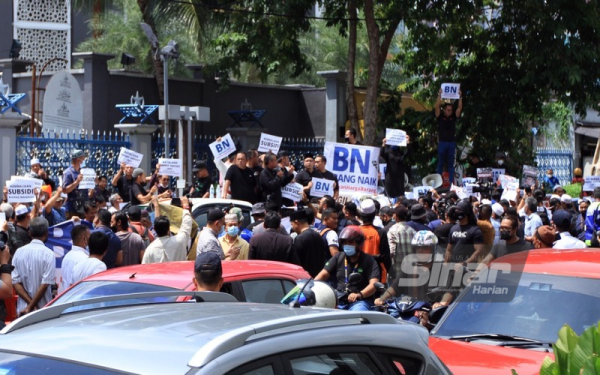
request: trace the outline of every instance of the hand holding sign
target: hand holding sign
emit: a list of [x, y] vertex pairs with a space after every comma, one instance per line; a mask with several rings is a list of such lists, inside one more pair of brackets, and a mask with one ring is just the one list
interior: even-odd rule
[[226, 157], [232, 153], [236, 151], [236, 147], [230, 134], [226, 134], [225, 136], [210, 144], [209, 146], [213, 154], [214, 158], [220, 160]]
[[117, 162], [120, 164], [125, 163], [125, 165], [134, 167], [138, 168], [143, 158], [143, 154], [127, 149], [122, 146]]
[[282, 140], [284, 138], [271, 135], [265, 133], [261, 133], [261, 137], [259, 142], [259, 146], [257, 150], [259, 152], [271, 152], [277, 154], [281, 146]]
[[182, 159], [170, 159], [160, 158], [159, 161], [160, 168], [159, 169], [159, 174], [162, 175], [177, 177], [181, 177], [182, 173]]
[[81, 177], [81, 180], [78, 186], [78, 189], [83, 190], [89, 189], [93, 189], [95, 188], [95, 184], [96, 174], [95, 170], [91, 168], [82, 168], [78, 177], [78, 178]]
[[326, 195], [334, 196], [334, 181], [330, 180], [317, 178], [312, 179], [313, 184], [310, 191], [310, 195], [314, 197], [322, 197]]
[[386, 145], [393, 146], [397, 146], [406, 147], [407, 145], [407, 137], [406, 132], [403, 131], [399, 129], [388, 129], [390, 128], [386, 129]]

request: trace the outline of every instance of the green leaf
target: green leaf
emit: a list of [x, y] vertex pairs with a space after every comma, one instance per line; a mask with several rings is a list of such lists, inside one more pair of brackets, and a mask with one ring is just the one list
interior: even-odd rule
[[578, 338], [575, 332], [567, 324], [559, 330], [558, 339], [554, 347], [554, 353], [556, 357], [556, 361], [560, 371], [560, 374], [576, 374], [578, 373], [573, 366], [571, 355], [577, 344]]
[[553, 360], [548, 356], [544, 358], [540, 371], [540, 375], [560, 375], [559, 369], [558, 366], [554, 360]]

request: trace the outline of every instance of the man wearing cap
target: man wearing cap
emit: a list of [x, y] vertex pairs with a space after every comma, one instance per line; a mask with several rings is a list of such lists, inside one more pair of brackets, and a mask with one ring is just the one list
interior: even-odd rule
[[73, 150], [71, 157], [72, 165], [63, 173], [63, 192], [67, 194], [67, 200], [65, 207], [67, 214], [67, 219], [83, 213], [83, 204], [88, 198], [87, 190], [80, 194], [79, 191], [79, 184], [83, 179], [83, 175], [79, 173], [83, 163], [87, 156], [82, 150]]
[[222, 198], [226, 200], [229, 191], [231, 194], [231, 199], [241, 200], [253, 204], [257, 202], [257, 193], [256, 189], [257, 183], [253, 170], [252, 170], [246, 166], [246, 154], [243, 152], [237, 152], [235, 159], [235, 163], [229, 167], [225, 175], [223, 188], [222, 191]]
[[410, 221], [405, 224], [413, 228], [417, 232], [423, 230], [432, 231], [427, 224], [428, 224], [427, 219], [427, 212], [425, 208], [422, 204], [417, 203], [411, 206], [411, 210]]
[[[218, 239], [218, 236], [223, 229], [225, 222], [224, 220], [225, 214], [221, 209], [213, 208], [207, 213], [207, 223], [200, 233], [196, 250], [196, 257], [203, 252], [215, 252], [223, 261], [225, 258], [225, 254]], [[235, 255], [235, 249], [230, 249], [230, 255], [233, 259], [238, 257], [239, 249]], [[155, 221], [155, 228], [158, 234], [158, 229]]]
[[297, 235], [293, 243], [292, 251], [296, 253], [300, 261], [300, 265], [313, 277], [317, 276], [322, 269], [327, 260], [332, 257], [326, 244], [320, 234], [310, 228], [308, 221], [307, 209], [299, 209], [290, 213], [290, 221], [292, 229]]
[[[227, 214], [232, 214], [236, 215], [237, 219], [238, 227], [238, 232], [240, 237], [248, 243], [253, 235], [252, 231], [249, 230], [243, 227], [243, 221], [244, 221], [242, 209], [238, 207], [233, 207], [228, 210]], [[222, 238], [226, 233], [229, 225], [225, 225], [224, 232], [220, 233], [219, 238]], [[229, 229], [232, 230], [234, 229]], [[227, 224], [227, 220], [226, 223]]]
[[229, 213], [225, 215], [225, 230], [219, 238], [219, 242], [225, 255], [225, 260], [247, 260], [249, 255], [249, 243], [240, 236], [240, 224], [238, 216], [236, 213]]
[[32, 158], [30, 162], [30, 164], [31, 170], [24, 176], [31, 178], [42, 179], [39, 175], [41, 168], [40, 160], [37, 158]]
[[449, 243], [445, 255], [445, 263], [453, 262], [457, 263], [457, 267], [461, 265], [465, 266], [476, 263], [483, 259], [485, 252], [483, 235], [480, 229], [476, 224], [476, 219], [469, 201], [465, 200], [459, 202], [455, 209], [455, 215], [458, 222], [451, 230], [449, 237]]
[[[154, 228], [158, 237], [147, 247], [143, 255], [142, 264], [170, 262], [173, 261], [183, 261], [187, 259], [187, 251], [192, 229], [192, 218], [188, 208], [190, 208], [188, 198], [181, 196], [181, 203], [183, 209], [181, 223], [178, 234], [172, 237], [170, 228], [171, 224], [169, 219], [165, 216], [160, 216], [160, 207], [158, 203], [158, 198], [154, 197], [152, 201], [155, 208], [156, 218], [154, 222]], [[210, 219], [210, 211], [209, 213], [209, 221]]]
[[43, 217], [36, 217], [31, 221], [30, 232], [33, 239], [31, 243], [20, 248], [15, 254], [12, 261], [14, 268], [12, 272], [12, 282], [18, 296], [17, 305], [17, 311], [20, 316], [43, 307], [52, 299], [51, 287], [55, 282], [55, 261], [54, 252], [43, 244], [48, 238], [48, 222]]
[[222, 270], [222, 263], [220, 258], [215, 252], [203, 252], [197, 256], [194, 266], [194, 276], [193, 281], [196, 291], [201, 291], [220, 292], [223, 283]]
[[295, 181], [303, 186], [303, 190], [306, 195], [308, 199], [311, 199], [310, 192], [312, 185], [312, 179], [315, 175], [315, 162], [312, 154], [306, 153], [308, 154], [304, 154], [304, 169], [298, 173], [295, 177]]
[[134, 166], [127, 166], [123, 161], [118, 172], [113, 178], [111, 185], [117, 188], [119, 194], [124, 202], [128, 203], [131, 199], [130, 195], [131, 185], [135, 182], [132, 175], [134, 170]]
[[338, 180], [336, 175], [326, 169], [326, 165], [327, 161], [326, 157], [322, 155], [318, 155], [315, 159], [315, 165], [316, 173], [312, 176], [315, 178], [321, 178], [329, 180], [334, 181], [334, 194], [333, 199], [337, 200], [339, 196], [339, 185]]
[[15, 229], [16, 234], [19, 239], [23, 245], [27, 245], [31, 242], [32, 238], [29, 233], [29, 227], [31, 219], [30, 215], [29, 210], [25, 205], [19, 204], [15, 209], [16, 222]]
[[279, 216], [276, 212], [268, 212], [265, 218], [264, 225], [266, 229], [264, 233], [254, 234], [250, 242], [250, 248], [249, 259], [280, 261], [300, 265], [300, 260], [297, 253], [293, 250], [293, 241], [290, 235], [284, 234], [279, 231], [281, 220]]
[[555, 242], [553, 248], [556, 249], [585, 249], [586, 247], [585, 243], [572, 236], [569, 231], [570, 231], [572, 223], [572, 215], [564, 210], [559, 210], [554, 213], [552, 220], [560, 236], [559, 240]]
[[62, 191], [62, 187], [59, 187], [58, 190], [54, 191], [50, 199], [46, 201], [43, 207], [43, 216], [48, 220], [49, 226], [53, 226], [66, 221], [66, 211], [64, 207], [63, 208], [64, 199]]
[[264, 222], [265, 212], [266, 214], [265, 204], [261, 202], [254, 204], [251, 211], [251, 216], [253, 217], [254, 221], [254, 222], [250, 224], [245, 228], [248, 230], [252, 232], [255, 227], [262, 224]]
[[493, 227], [495, 231], [494, 245], [495, 245], [499, 242], [500, 238], [500, 229], [502, 218], [504, 215], [504, 207], [499, 203], [494, 203], [492, 206], [492, 213], [491, 222]]
[[191, 198], [209, 198], [211, 181], [206, 162], [203, 160], [198, 160], [194, 165], [192, 171], [194, 175], [193, 185], [189, 193]]

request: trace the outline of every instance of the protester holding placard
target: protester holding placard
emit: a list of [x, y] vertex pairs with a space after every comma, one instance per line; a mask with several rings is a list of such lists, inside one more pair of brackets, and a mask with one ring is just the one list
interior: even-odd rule
[[131, 187], [134, 183], [133, 176], [134, 167], [126, 165], [124, 161], [120, 166], [118, 173], [114, 176], [112, 181], [112, 185], [117, 188], [119, 194], [123, 200], [126, 203], [131, 201], [130, 193]]
[[435, 116], [438, 123], [438, 156], [437, 173], [441, 175], [445, 165], [449, 175], [449, 179], [451, 183], [454, 181], [454, 167], [456, 143], [456, 123], [462, 112], [463, 107], [461, 90], [459, 93], [458, 106], [455, 112], [452, 103], [444, 103], [442, 106], [442, 89], [440, 88], [438, 97], [434, 107], [435, 111]]
[[315, 177], [316, 172], [315, 171], [315, 161], [312, 154], [306, 153], [308, 154], [304, 154], [304, 169], [297, 174], [295, 178], [295, 181], [303, 186], [303, 190], [306, 195], [308, 199], [311, 199], [310, 192], [312, 185], [312, 178]]
[[63, 208], [64, 199], [61, 187], [59, 187], [45, 203], [43, 207], [43, 215], [49, 223], [49, 226], [53, 226], [58, 224], [67, 220], [66, 217], [66, 211], [64, 207]]
[[324, 155], [318, 155], [315, 159], [315, 166], [316, 172], [313, 177], [317, 178], [321, 178], [333, 181], [333, 187], [334, 193], [333, 197], [336, 201], [339, 196], [339, 185], [338, 180], [336, 175], [326, 169], [327, 160]]
[[[387, 165], [384, 183], [385, 191], [388, 197], [395, 198], [404, 195], [405, 191], [404, 187], [405, 185], [405, 174], [406, 168], [404, 162], [404, 160], [408, 152], [408, 148], [401, 149], [399, 146], [388, 146], [386, 137], [382, 142], [381, 156], [385, 161]], [[410, 138], [407, 134], [406, 139], [406, 144], [410, 143]]]
[[229, 191], [231, 195], [231, 199], [235, 199], [249, 202], [253, 204], [257, 202], [258, 198], [256, 192], [256, 187], [257, 183], [255, 178], [254, 171], [247, 167], [246, 153], [242, 152], [236, 153], [235, 164], [229, 167], [225, 176], [224, 185], [222, 191], [222, 198], [226, 199]]
[[[133, 175], [134, 182], [131, 188], [131, 204], [134, 205], [144, 204], [150, 202], [155, 192], [157, 192], [157, 186], [152, 186], [149, 192], [145, 190], [144, 186], [146, 183], [146, 178], [144, 170], [140, 168], [136, 168], [133, 172], [132, 177]], [[158, 197], [161, 198], [166, 197], [165, 193]]]
[[80, 172], [83, 163], [87, 156], [82, 150], [73, 150], [71, 157], [72, 165], [63, 173], [63, 192], [67, 194], [67, 201], [65, 207], [67, 214], [67, 218], [70, 219], [71, 217], [83, 214], [83, 203], [88, 200], [87, 192], [79, 192], [78, 188], [84, 176]]

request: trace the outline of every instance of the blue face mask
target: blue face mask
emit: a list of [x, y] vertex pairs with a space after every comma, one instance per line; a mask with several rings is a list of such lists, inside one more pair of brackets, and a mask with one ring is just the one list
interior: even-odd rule
[[351, 256], [349, 257], [356, 255], [356, 247], [352, 245], [343, 245], [343, 250], [346, 255], [347, 256]]
[[232, 237], [234, 237], [238, 235], [239, 233], [239, 228], [235, 226], [234, 226], [227, 228], [227, 234]]

